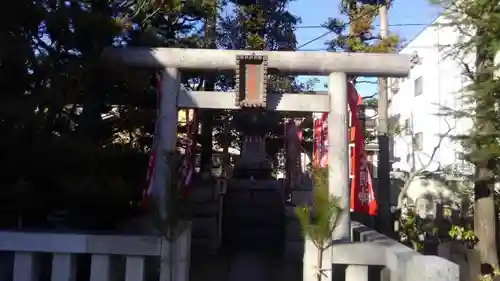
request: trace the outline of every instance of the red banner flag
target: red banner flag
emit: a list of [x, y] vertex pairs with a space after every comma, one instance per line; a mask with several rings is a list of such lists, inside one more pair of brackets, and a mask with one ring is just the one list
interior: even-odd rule
[[359, 117], [358, 106], [361, 104], [362, 100], [352, 83], [348, 83], [348, 101], [351, 114], [351, 142], [354, 146], [350, 159], [352, 166], [352, 176], [350, 198], [350, 205], [351, 211], [356, 212], [365, 213], [371, 215], [376, 215], [377, 211], [377, 203], [374, 196], [374, 192], [366, 155], [364, 147], [364, 134]]
[[[350, 186], [350, 208], [352, 212], [358, 212], [376, 216], [377, 210], [377, 203], [375, 199], [371, 175], [369, 170], [367, 158], [364, 147], [364, 135], [359, 118], [358, 106], [361, 102], [361, 98], [352, 83], [348, 83], [348, 104], [350, 109], [351, 125], [349, 129], [349, 139], [350, 143], [349, 156], [349, 174], [351, 179]], [[327, 160], [328, 141], [327, 134], [328, 130], [327, 117], [327, 113], [323, 113], [320, 118], [316, 119], [314, 123], [314, 154], [313, 164], [317, 167], [327, 167]]]
[[[188, 186], [191, 182], [195, 167], [196, 139], [198, 127], [196, 112], [193, 110], [185, 110], [186, 117], [187, 135], [185, 150], [180, 169], [182, 184], [184, 189], [182, 195], [187, 196], [188, 189], [184, 187]], [[142, 207], [146, 207], [149, 199], [155, 191], [153, 185], [153, 177], [157, 155], [159, 152], [157, 148], [158, 144], [155, 137], [159, 130], [159, 125], [161, 94], [161, 75], [157, 74], [156, 77], [156, 90], [157, 112], [157, 119], [155, 122], [155, 127], [153, 135], [152, 146], [149, 157], [146, 179], [147, 185], [143, 191], [141, 205]]]

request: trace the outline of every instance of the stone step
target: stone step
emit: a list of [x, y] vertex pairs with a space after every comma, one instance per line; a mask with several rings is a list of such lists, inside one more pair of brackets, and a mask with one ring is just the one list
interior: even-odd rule
[[265, 256], [247, 252], [241, 252], [234, 255], [231, 261], [230, 268], [228, 276], [228, 281], [247, 281], [268, 280], [270, 272], [270, 267], [269, 260]]
[[216, 200], [215, 191], [215, 187], [202, 187], [204, 188], [198, 187], [194, 187], [189, 190], [188, 195], [188, 201], [196, 203], [202, 203], [214, 201]]
[[213, 238], [217, 236], [217, 217], [196, 217], [192, 218], [192, 236], [195, 237], [200, 237]]
[[191, 239], [192, 255], [199, 255], [209, 253], [215, 253], [218, 249], [218, 244], [217, 239], [213, 238], [199, 237], [192, 237]]
[[194, 250], [195, 252], [191, 257], [190, 265], [191, 269], [190, 274], [190, 281], [222, 281], [228, 279], [229, 266], [229, 262], [228, 257], [222, 254], [211, 254], [209, 250], [199, 249], [203, 251]]
[[283, 211], [277, 208], [270, 208], [266, 206], [252, 206], [242, 205], [240, 209], [235, 207], [232, 208], [226, 207], [223, 214], [224, 220], [234, 221], [236, 224], [239, 221], [259, 221], [263, 223], [272, 223], [276, 224], [279, 223], [284, 222], [284, 218]]
[[223, 243], [233, 249], [262, 250], [280, 250], [284, 244], [283, 237], [283, 232], [280, 228], [274, 227], [275, 228], [252, 227], [253, 228], [248, 227], [242, 228], [233, 227], [228, 229], [224, 229]]
[[229, 179], [227, 183], [228, 185], [228, 190], [231, 189], [255, 190], [267, 190], [265, 189], [278, 191], [283, 194], [283, 186], [278, 180], [272, 179], [265, 180], [259, 179], [260, 180], [239, 179]]
[[219, 211], [219, 202], [215, 201], [211, 202], [205, 202], [201, 203], [191, 202], [190, 205], [190, 212], [192, 216], [197, 217], [206, 217], [217, 216]]
[[274, 191], [267, 191], [262, 190], [258, 191], [244, 191], [240, 190], [236, 191], [232, 190], [227, 193], [224, 198], [225, 202], [229, 203], [240, 204], [258, 204], [279, 205], [283, 205], [284, 201], [282, 195]]

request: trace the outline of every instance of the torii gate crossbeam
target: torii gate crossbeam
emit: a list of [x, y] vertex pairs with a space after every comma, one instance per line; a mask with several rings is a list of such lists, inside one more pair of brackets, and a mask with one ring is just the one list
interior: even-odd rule
[[106, 50], [104, 56], [110, 59], [115, 59], [134, 66], [158, 68], [171, 67], [182, 70], [215, 71], [236, 70], [238, 66], [235, 62], [237, 56], [246, 55], [267, 56], [267, 66], [270, 71], [278, 71], [283, 74], [312, 75], [328, 75], [335, 72], [343, 72], [350, 76], [393, 77], [407, 77], [410, 66], [410, 56], [398, 54], [364, 53], [311, 52], [299, 51], [265, 51], [231, 50], [191, 49], [169, 48], [151, 48], [130, 47], [126, 48], [115, 48]]

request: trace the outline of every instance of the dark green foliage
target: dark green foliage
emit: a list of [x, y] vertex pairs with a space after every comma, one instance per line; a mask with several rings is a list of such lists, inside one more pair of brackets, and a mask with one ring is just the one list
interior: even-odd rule
[[324, 251], [331, 245], [333, 232], [337, 224], [338, 217], [343, 210], [339, 206], [338, 198], [331, 196], [328, 189], [328, 168], [313, 168], [312, 172], [313, 184], [313, 206], [299, 206], [294, 210], [301, 226], [304, 236], [314, 244], [317, 250], [317, 258], [316, 263], [318, 267], [316, 275], [318, 281], [322, 280], [324, 273], [322, 268]]
[[[145, 174], [156, 112], [154, 72], [117, 65], [102, 64], [101, 51], [111, 45], [189, 47], [212, 47], [206, 39], [206, 31], [203, 26], [207, 19], [217, 17], [220, 10], [226, 6], [225, 1], [187, 0], [148, 0], [128, 1], [86, 0], [62, 1], [54, 0], [28, 1], [20, 0], [8, 11], [17, 16], [3, 22], [0, 28], [0, 35], [3, 45], [0, 55], [0, 85], [3, 89], [0, 95], [0, 148], [4, 153], [0, 160], [1, 209], [3, 214], [14, 214], [0, 223], [11, 227], [16, 215], [24, 215], [25, 226], [43, 225], [47, 213], [59, 208], [68, 211], [72, 221], [80, 223], [85, 216], [88, 222], [77, 227], [98, 227], [111, 228], [115, 222], [137, 211], [137, 203], [146, 184]], [[286, 10], [287, 1], [275, 1], [265, 6], [237, 6], [234, 14], [218, 21], [217, 48], [250, 49], [294, 50], [296, 42], [293, 27], [300, 21]], [[222, 74], [216, 77], [217, 86], [227, 90], [232, 87], [232, 76]], [[295, 86], [292, 76], [277, 79], [276, 88], [289, 90]], [[182, 73], [185, 84], [199, 84], [202, 80], [199, 73]], [[220, 131], [222, 119], [231, 116], [225, 112], [215, 116], [216, 131]], [[282, 141], [275, 141], [271, 141], [274, 154], [283, 146]], [[232, 130], [232, 143], [238, 147], [238, 134]], [[272, 133], [282, 134], [280, 123]]]
[[339, 215], [342, 210], [339, 206], [338, 199], [330, 195], [328, 189], [328, 168], [317, 168], [312, 170], [313, 178], [313, 185], [314, 191], [313, 206], [303, 206], [297, 207], [295, 212], [300, 223], [305, 236], [310, 239], [319, 250], [322, 250], [328, 247], [331, 242], [332, 233], [337, 224], [337, 220]]
[[[333, 35], [332, 39], [327, 41], [326, 44], [328, 51], [337, 52], [355, 52], [378, 53], [388, 53], [396, 51], [400, 46], [401, 42], [400, 38], [394, 34], [390, 34], [386, 38], [382, 38], [377, 34], [374, 26], [374, 22], [378, 14], [379, 5], [363, 4], [357, 1], [343, 0], [340, 4], [340, 14], [348, 18], [348, 22], [337, 18], [329, 18], [324, 25]], [[376, 108], [377, 104], [377, 93], [363, 98], [364, 104], [368, 107]], [[368, 83], [372, 84], [375, 82], [352, 77], [355, 83]], [[376, 137], [373, 134], [365, 134], [365, 142], [367, 143]], [[359, 93], [363, 95], [368, 93]]]
[[[455, 139], [461, 142], [466, 150], [465, 158], [473, 163], [485, 162], [493, 160], [492, 166], [498, 174], [497, 160], [500, 155], [500, 147], [498, 142], [500, 125], [498, 121], [500, 116], [498, 108], [500, 88], [500, 83], [493, 73], [498, 70], [498, 66], [494, 62], [494, 57], [500, 48], [500, 41], [498, 34], [500, 27], [500, 9], [497, 1], [485, 0], [476, 1], [470, 0], [453, 3], [447, 0], [437, 1], [448, 8], [445, 14], [449, 25], [457, 28], [460, 34], [460, 40], [457, 44], [443, 48], [447, 55], [460, 63], [463, 68], [464, 81], [464, 87], [459, 93], [458, 98], [461, 104], [461, 108], [442, 108], [442, 114], [449, 115], [459, 119], [468, 119], [474, 122], [470, 131], [463, 135], [455, 135]], [[472, 58], [474, 53], [478, 53], [476, 59]], [[477, 28], [478, 32], [474, 32], [473, 28]]]
[[[217, 45], [224, 49], [276, 50], [290, 51], [296, 48], [295, 26], [300, 23], [300, 19], [289, 12], [287, 7], [290, 0], [282, 0], [278, 1], [269, 1], [262, 5], [234, 2], [235, 6], [231, 14], [219, 19]], [[267, 142], [266, 151], [274, 161], [275, 167], [280, 168], [278, 159], [284, 145], [283, 138], [283, 115], [275, 112], [269, 112], [267, 118], [272, 125]], [[273, 91], [284, 92], [296, 92], [301, 90], [305, 87], [295, 82], [295, 77], [274, 75], [269, 78], [268, 88]], [[218, 133], [222, 132], [221, 126], [226, 118], [231, 119], [229, 126], [232, 128], [229, 143], [239, 145], [240, 131], [234, 130], [237, 126], [234, 122], [240, 118], [230, 118], [231, 112], [223, 116], [217, 116], [215, 129]], [[232, 89], [234, 83], [232, 75], [221, 75], [217, 85], [224, 89]], [[223, 134], [216, 134], [217, 143], [223, 143]]]
[[[112, 228], [113, 224], [137, 211], [137, 203], [146, 184], [147, 153], [150, 149], [156, 109], [153, 72], [128, 68], [121, 65], [103, 65], [101, 58], [102, 49], [113, 44], [144, 46], [183, 46], [198, 47], [201, 41], [199, 23], [206, 14], [214, 11], [206, 8], [205, 1], [96, 1], [17, 1], [12, 11], [19, 15], [3, 23], [0, 28], [0, 34], [4, 47], [0, 53], [0, 86], [4, 89], [0, 95], [0, 149], [6, 153], [0, 159], [0, 184], [3, 193], [0, 197], [2, 212], [14, 217], [3, 216], [0, 224], [10, 227], [15, 215], [24, 215], [24, 226], [43, 225], [47, 213], [62, 209], [68, 212], [73, 227], [88, 228]], [[186, 80], [191, 76], [183, 75]]]
[[481, 262], [497, 269], [498, 265], [498, 254], [495, 223], [498, 219], [495, 203], [495, 184], [498, 180], [500, 170], [499, 113], [499, 99], [500, 85], [497, 73], [498, 69], [498, 52], [500, 48], [500, 39], [498, 35], [500, 28], [500, 7], [497, 0], [472, 0], [456, 1], [442, 0], [437, 2], [445, 6], [446, 25], [453, 27], [459, 34], [459, 40], [444, 50], [448, 52], [449, 56], [462, 66], [465, 85], [457, 98], [461, 101], [458, 108], [444, 108], [442, 114], [471, 122], [470, 128], [465, 134], [454, 137], [462, 144], [464, 151], [464, 158], [475, 165], [474, 184], [474, 231], [479, 241], [477, 247], [481, 257]]
[[341, 14], [348, 17], [349, 23], [335, 18], [331, 18], [325, 23], [325, 27], [332, 31], [334, 38], [326, 43], [330, 51], [368, 52], [375, 53], [385, 53], [394, 51], [398, 45], [400, 40], [396, 35], [391, 35], [386, 38], [382, 38], [375, 33], [373, 22], [378, 14], [379, 5], [359, 4], [353, 4], [341, 3]]
[[186, 199], [183, 195], [183, 191], [179, 174], [179, 167], [181, 167], [181, 155], [176, 151], [172, 152], [165, 152], [164, 159], [167, 163], [167, 170], [168, 180], [164, 187], [167, 195], [166, 210], [166, 217], [162, 217], [159, 204], [152, 199], [149, 205], [149, 212], [158, 231], [167, 239], [174, 240], [185, 230], [189, 222], [189, 214], [188, 210], [189, 206], [185, 201]]

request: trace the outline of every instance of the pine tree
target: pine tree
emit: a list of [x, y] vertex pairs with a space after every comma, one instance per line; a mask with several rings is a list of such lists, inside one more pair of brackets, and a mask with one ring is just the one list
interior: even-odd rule
[[[31, 195], [21, 198], [37, 198], [23, 205], [29, 206], [37, 217], [53, 208], [72, 208], [78, 216], [112, 220], [129, 212], [130, 201], [137, 201], [140, 197], [147, 165], [147, 154], [155, 116], [155, 94], [150, 72], [133, 70], [122, 66], [104, 65], [101, 56], [104, 48], [119, 44], [151, 47], [164, 46], [185, 46], [196, 47], [200, 41], [199, 24], [206, 10], [199, 0], [181, 1], [124, 1], [88, 0], [72, 1], [44, 0], [40, 1], [19, 1], [12, 7], [20, 16], [5, 23], [0, 28], [0, 36], [7, 45], [0, 54], [3, 63], [0, 67], [0, 83], [6, 90], [0, 95], [0, 125], [3, 137], [0, 141], [0, 149], [10, 152], [0, 160], [4, 167], [1, 183], [15, 186], [4, 190], [3, 198], [11, 198], [17, 193], [16, 188], [20, 185], [23, 195], [27, 189]], [[105, 120], [101, 115], [109, 114], [113, 105], [120, 113]], [[130, 139], [116, 143], [117, 133], [122, 133]], [[101, 223], [110, 228], [112, 222]], [[80, 217], [73, 217], [73, 221], [79, 222]], [[89, 212], [97, 212], [99, 216], [94, 216]], [[12, 207], [2, 204], [2, 208]], [[33, 159], [27, 162], [22, 159]], [[106, 208], [105, 213], [100, 207]]]
[[313, 206], [307, 205], [296, 207], [295, 212], [301, 226], [304, 236], [313, 243], [317, 250], [317, 258], [316, 263], [318, 267], [316, 275], [318, 281], [321, 281], [324, 273], [321, 267], [323, 263], [323, 256], [325, 251], [331, 246], [332, 240], [332, 234], [337, 224], [337, 220], [340, 214], [343, 210], [339, 207], [338, 198], [332, 197], [329, 192], [328, 181], [328, 168], [313, 168], [312, 172], [313, 182]]
[[[340, 14], [348, 19], [348, 22], [337, 18], [329, 18], [324, 26], [333, 33], [334, 38], [326, 42], [329, 51], [340, 52], [353, 52], [376, 53], [388, 53], [396, 51], [400, 43], [400, 38], [394, 34], [390, 34], [387, 38], [382, 38], [375, 33], [374, 21], [378, 15], [379, 4], [362, 4], [357, 1], [347, 0], [343, 0], [340, 5]], [[390, 1], [388, 5], [390, 8]]]
[[[376, 32], [374, 21], [378, 15], [380, 4], [384, 1], [361, 1], [343, 0], [340, 4], [340, 12], [341, 16], [347, 18], [347, 21], [337, 18], [329, 18], [324, 25], [333, 35], [333, 39], [326, 41], [327, 51], [340, 52], [353, 52], [376, 53], [389, 53], [397, 51], [401, 44], [400, 38], [395, 34], [390, 34], [385, 38], [381, 38]], [[376, 108], [377, 102], [377, 93], [363, 97], [365, 107]], [[351, 77], [355, 84], [363, 83], [376, 84], [374, 81], [369, 81], [355, 77]], [[365, 137], [365, 141], [370, 141], [376, 137], [366, 132]], [[387, 1], [388, 9], [393, 1]], [[375, 118], [374, 115], [369, 118]]]
[[494, 185], [498, 178], [500, 170], [500, 145], [498, 131], [500, 127], [500, 117], [498, 93], [500, 92], [500, 82], [495, 73], [498, 67], [498, 61], [494, 60], [500, 49], [500, 40], [498, 36], [500, 29], [500, 7], [497, 0], [471, 0], [453, 1], [443, 0], [437, 2], [446, 8], [445, 13], [446, 22], [442, 25], [451, 27], [461, 35], [455, 44], [445, 49], [451, 58], [456, 59], [463, 67], [463, 74], [467, 79], [468, 85], [460, 92], [463, 92], [462, 108], [458, 110], [448, 110], [450, 115], [456, 118], [470, 120], [473, 124], [466, 135], [455, 136], [456, 140], [462, 143], [464, 150], [464, 158], [476, 166], [474, 182], [475, 199], [474, 226], [474, 231], [479, 240], [477, 247], [480, 254], [482, 263], [498, 268], [496, 233], [495, 225], [497, 220], [494, 201], [495, 197]]
[[[339, 19], [331, 18], [325, 23], [325, 27], [334, 34], [334, 38], [326, 43], [328, 47], [328, 51], [337, 52], [359, 52], [380, 53], [393, 52], [398, 45], [400, 39], [394, 35], [385, 38], [375, 35], [373, 23], [377, 15], [379, 6], [378, 4], [364, 4], [353, 1], [341, 1], [340, 10], [341, 15], [346, 16], [349, 20], [345, 22]], [[318, 257], [317, 264], [322, 265], [322, 254], [331, 242], [331, 236], [336, 224], [337, 217], [342, 210], [339, 208], [338, 199], [331, 197], [328, 191], [328, 168], [313, 169], [313, 181], [314, 195], [313, 206], [302, 206], [296, 209], [296, 213], [306, 237], [310, 239], [316, 247], [318, 251]], [[318, 269], [317, 277], [318, 281], [322, 279], [322, 270]], [[355, 84], [357, 77], [351, 77]]]
[[[233, 12], [229, 15], [220, 19], [219, 27], [218, 44], [221, 48], [239, 50], [259, 50], [286, 51], [295, 50], [297, 42], [294, 31], [297, 24], [300, 23], [300, 19], [289, 12], [287, 8], [291, 0], [280, 0], [278, 1], [266, 1], [262, 4], [258, 4], [254, 1], [234, 1], [235, 6]], [[268, 112], [269, 120], [269, 124], [275, 124], [271, 129], [270, 135], [267, 139], [266, 144], [266, 150], [271, 158], [275, 161], [276, 167], [279, 167], [277, 157], [284, 144], [283, 139], [283, 115], [276, 112]], [[298, 89], [295, 77], [282, 75], [269, 77], [268, 89], [271, 91], [284, 92], [290, 92]], [[233, 76], [222, 75], [219, 84], [223, 89], [230, 89], [234, 86]], [[230, 135], [232, 139], [229, 141], [232, 145], [239, 146], [239, 131], [232, 131]], [[221, 144], [221, 134], [217, 134], [217, 141]], [[236, 118], [239, 113], [235, 112]], [[233, 123], [229, 126], [234, 128]], [[216, 131], [222, 131], [220, 128]]]

